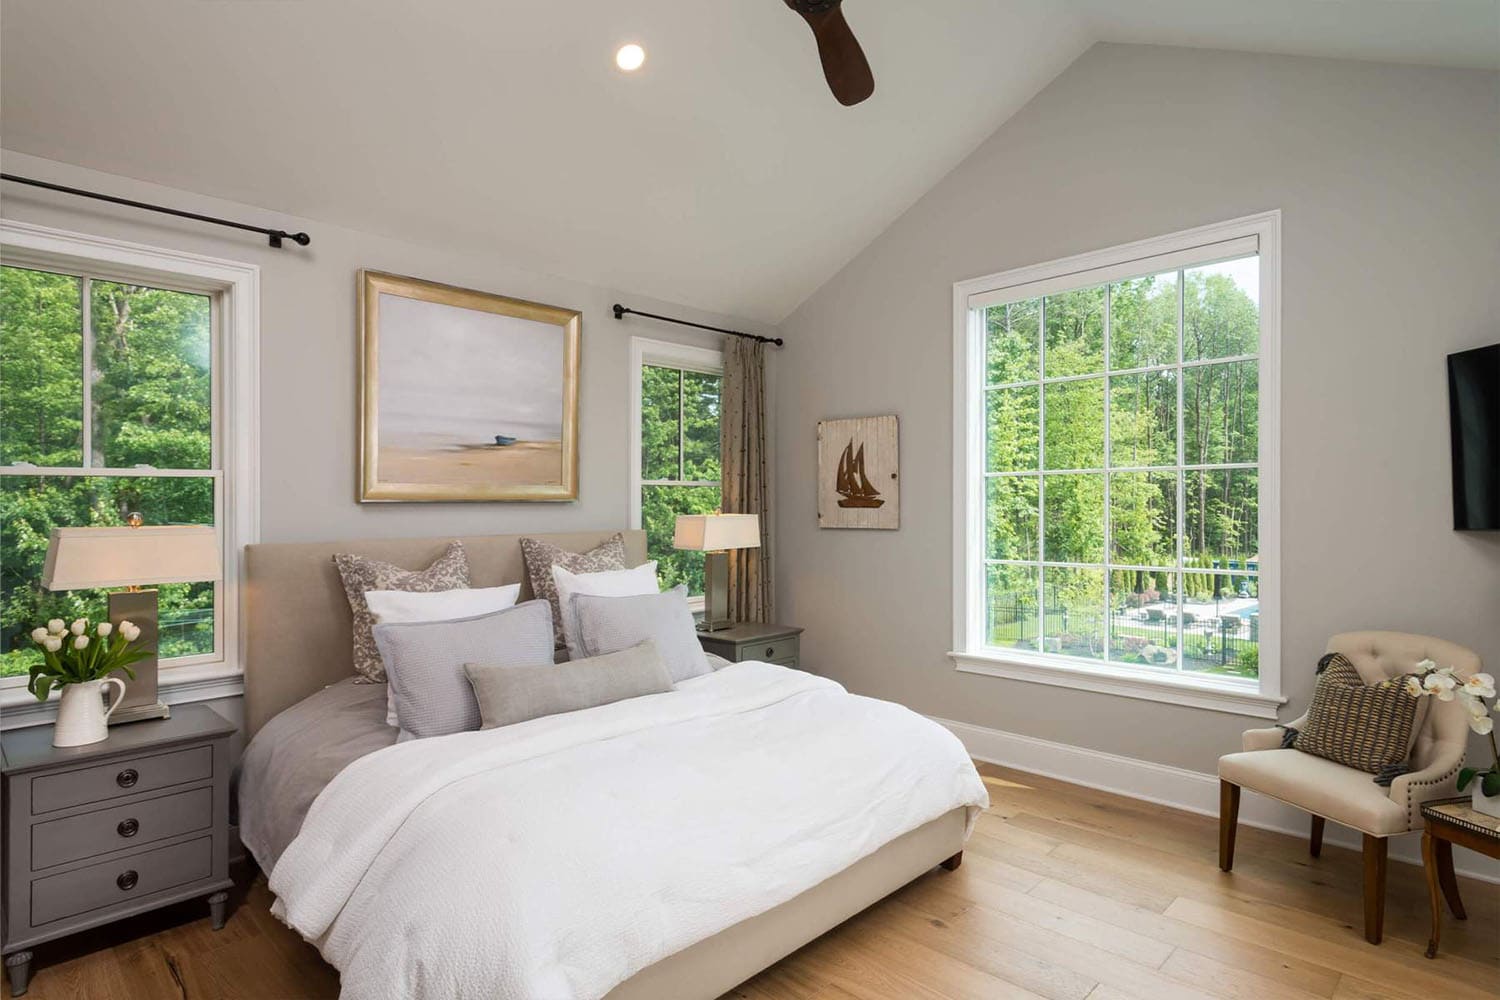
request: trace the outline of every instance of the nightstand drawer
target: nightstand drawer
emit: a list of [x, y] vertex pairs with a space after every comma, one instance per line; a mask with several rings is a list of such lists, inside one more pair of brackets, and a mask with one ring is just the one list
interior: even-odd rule
[[797, 637], [786, 637], [779, 639], [742, 645], [742, 658], [749, 660], [757, 660], [772, 662], [797, 658], [799, 641]]
[[132, 847], [210, 827], [213, 820], [212, 788], [206, 786], [149, 800], [36, 824], [31, 829], [31, 868], [35, 870]]
[[31, 924], [36, 926], [84, 912], [131, 901], [176, 886], [209, 878], [213, 868], [213, 836], [206, 837], [157, 849], [33, 881], [31, 887]]
[[96, 802], [211, 777], [213, 773], [213, 748], [205, 745], [162, 754], [119, 759], [111, 763], [33, 778], [31, 788], [32, 814], [37, 815], [73, 806]]

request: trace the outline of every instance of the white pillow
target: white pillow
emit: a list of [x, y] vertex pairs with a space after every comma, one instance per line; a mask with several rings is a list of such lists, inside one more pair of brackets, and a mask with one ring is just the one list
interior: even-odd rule
[[574, 573], [555, 563], [551, 568], [558, 595], [558, 606], [561, 612], [563, 635], [571, 659], [582, 659], [587, 656], [578, 637], [576, 620], [571, 607], [571, 597], [576, 594], [612, 597], [660, 593], [656, 574], [657, 562], [651, 561], [635, 568], [594, 573]]
[[[517, 583], [498, 587], [425, 592], [390, 590], [367, 591], [363, 596], [375, 624], [412, 623], [450, 621], [483, 615], [510, 608], [517, 603], [521, 585]], [[386, 723], [394, 727], [398, 724], [395, 695], [388, 684]]]

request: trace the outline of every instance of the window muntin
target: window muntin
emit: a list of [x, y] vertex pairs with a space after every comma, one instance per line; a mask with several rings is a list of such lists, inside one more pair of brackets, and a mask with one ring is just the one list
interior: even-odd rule
[[969, 558], [972, 586], [983, 586], [981, 635], [969, 647], [1018, 650], [1044, 657], [1255, 680], [1259, 661], [1259, 419], [1260, 299], [1258, 254], [1253, 250], [1225, 259], [1178, 254], [1168, 266], [1141, 275], [1116, 267], [1106, 280], [1048, 280], [1041, 294], [988, 293], [976, 310], [982, 344], [982, 400], [971, 416], [982, 424], [982, 491], [982, 559]]
[[675, 550], [672, 545], [676, 517], [680, 514], [712, 513], [721, 507], [720, 420], [721, 372], [681, 366], [668, 358], [644, 360], [640, 365], [639, 459], [640, 477], [638, 482], [639, 526], [646, 530], [648, 557], [658, 561], [658, 577], [664, 589], [686, 583], [692, 596], [701, 596], [704, 590], [704, 553]]
[[[0, 685], [16, 684], [37, 654], [27, 635], [34, 625], [51, 618], [105, 618], [105, 591], [48, 592], [39, 586], [51, 527], [122, 524], [127, 513], [139, 511], [153, 524], [217, 524], [222, 504], [223, 470], [218, 466], [215, 373], [216, 301], [212, 295], [115, 280], [101, 274], [67, 274], [25, 267], [0, 267], [0, 564]], [[161, 653], [164, 667], [224, 658], [218, 583], [161, 586]]]

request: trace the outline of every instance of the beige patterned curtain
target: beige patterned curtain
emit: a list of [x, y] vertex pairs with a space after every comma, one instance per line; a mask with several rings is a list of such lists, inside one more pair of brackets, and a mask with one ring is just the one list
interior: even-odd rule
[[747, 338], [726, 338], [724, 379], [721, 396], [722, 509], [726, 513], [753, 513], [759, 515], [761, 548], [729, 551], [729, 607], [732, 618], [745, 622], [768, 622], [773, 615], [770, 543], [769, 475], [767, 462], [764, 375], [764, 344]]

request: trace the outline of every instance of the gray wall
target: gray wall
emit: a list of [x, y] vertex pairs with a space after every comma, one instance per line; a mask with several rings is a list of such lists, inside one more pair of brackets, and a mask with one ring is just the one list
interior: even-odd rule
[[[1451, 531], [1445, 354], [1500, 340], [1500, 74], [1152, 47], [1101, 45], [1088, 51], [788, 319], [780, 388], [779, 615], [806, 627], [803, 658], [858, 692], [900, 701], [928, 714], [1200, 771], [1209, 771], [1252, 722], [1244, 717], [959, 673], [945, 655], [951, 639], [952, 285], [954, 281], [1275, 208], [1283, 211], [1283, 671], [1288, 719], [1309, 700], [1315, 662], [1329, 633], [1356, 628], [1391, 628], [1440, 635], [1475, 648], [1491, 667], [1500, 667], [1500, 535]], [[898, 532], [819, 531], [815, 519], [815, 424], [818, 419], [882, 413], [901, 415], [903, 524]]]
[[[311, 233], [309, 248], [270, 249], [261, 237], [5, 184], [0, 217], [257, 264], [261, 269], [261, 540], [298, 541], [434, 535], [564, 531], [626, 526], [629, 497], [629, 341], [632, 334], [715, 347], [723, 339], [637, 319], [614, 321], [609, 308], [614, 302], [732, 328], [771, 332], [764, 327], [520, 268], [503, 261], [392, 240], [6, 151], [5, 171], [204, 213]], [[574, 503], [360, 504], [356, 502], [357, 423], [356, 272], [364, 266], [583, 310], [580, 410], [580, 499]]]

